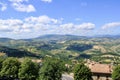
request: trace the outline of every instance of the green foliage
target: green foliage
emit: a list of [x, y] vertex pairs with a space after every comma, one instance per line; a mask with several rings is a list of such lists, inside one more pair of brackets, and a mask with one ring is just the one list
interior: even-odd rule
[[92, 74], [89, 68], [83, 64], [77, 64], [74, 69], [74, 80], [92, 80]]
[[3, 61], [5, 61], [3, 60], [5, 59], [0, 57], [0, 72], [1, 70]]
[[5, 46], [1, 46], [0, 44], [0, 52], [2, 52], [7, 53], [5, 54], [9, 57], [26, 57], [24, 56], [33, 57], [38, 57], [34, 54], [33, 54], [30, 52], [23, 50], [16, 49], [7, 47]]
[[83, 53], [82, 54], [78, 54], [80, 55], [75, 58], [75, 59], [79, 60], [77, 59], [83, 59], [87, 58], [87, 59], [91, 58], [91, 55], [90, 55]]
[[3, 61], [1, 70], [0, 75], [2, 76], [6, 76], [7, 78], [11, 77], [16, 78], [18, 77], [17, 73], [18, 75], [18, 71], [20, 64], [20, 62], [15, 58], [8, 58], [4, 61]]
[[30, 59], [26, 58], [22, 63], [19, 70], [18, 76], [20, 80], [36, 80], [36, 79], [38, 76], [38, 72], [39, 68], [37, 64], [31, 61]]
[[[3, 56], [14, 57], [19, 57], [19, 58], [23, 57], [27, 57], [42, 58], [46, 56], [47, 55], [54, 57], [55, 57], [66, 60], [67, 59], [73, 59], [88, 58], [93, 60], [102, 62], [106, 62], [108, 59], [107, 57], [104, 57], [104, 61], [102, 57], [105, 55], [110, 55], [114, 57], [119, 56], [120, 50], [120, 38], [98, 37], [92, 37], [90, 38], [88, 37], [68, 35], [45, 35], [47, 36], [42, 36], [37, 38], [31, 39], [27, 39], [17, 40], [6, 38], [0, 38], [0, 52], [2, 52], [6, 54]], [[108, 60], [110, 61], [108, 62], [112, 62], [113, 60], [112, 58]], [[118, 64], [120, 63], [118, 60], [116, 64]]]
[[58, 49], [58, 46], [60, 45], [58, 45], [48, 43], [46, 44], [40, 45], [40, 46], [36, 48], [39, 50], [47, 50]]
[[89, 44], [83, 44], [73, 43], [75, 44], [71, 44], [71, 45], [67, 47], [67, 51], [68, 50], [81, 51], [81, 52], [92, 48], [93, 46]]
[[113, 69], [112, 78], [114, 80], [119, 80], [120, 78], [120, 66], [116, 66], [114, 70]]
[[43, 64], [43, 65], [40, 70], [39, 73], [39, 79], [42, 80], [61, 80], [62, 74], [63, 69], [64, 71], [63, 67], [64, 69], [64, 64], [59, 60], [58, 59], [46, 58], [46, 59]]

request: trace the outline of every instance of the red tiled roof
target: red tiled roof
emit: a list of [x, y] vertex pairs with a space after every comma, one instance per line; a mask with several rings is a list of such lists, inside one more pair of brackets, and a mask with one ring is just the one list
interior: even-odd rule
[[95, 64], [89, 64], [89, 68], [91, 69], [91, 72], [96, 73], [104, 73], [111, 74], [112, 72], [112, 66], [107, 64], [93, 63]]

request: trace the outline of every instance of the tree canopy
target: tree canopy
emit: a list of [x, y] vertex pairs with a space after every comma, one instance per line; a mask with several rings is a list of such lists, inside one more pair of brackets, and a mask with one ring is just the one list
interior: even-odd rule
[[77, 64], [74, 69], [74, 80], [92, 80], [92, 74], [89, 68], [83, 64]]
[[26, 58], [22, 63], [20, 67], [18, 75], [20, 80], [36, 80], [36, 79], [38, 76], [38, 72], [39, 68], [38, 64], [31, 61], [30, 59]]
[[120, 65], [116, 66], [114, 70], [113, 69], [112, 78], [114, 80], [119, 80], [120, 78], [120, 66], [118, 66]]
[[4, 62], [4, 59], [0, 57], [0, 71], [1, 71], [3, 60]]
[[13, 78], [17, 78], [18, 77], [17, 73], [18, 75], [18, 68], [19, 70], [20, 62], [15, 58], [8, 58], [3, 61], [1, 70], [0, 75], [3, 76], [8, 77], [6, 78], [12, 77]]
[[39, 79], [42, 80], [61, 80], [64, 63], [63, 65], [61, 61], [57, 59], [47, 58], [44, 62], [39, 72], [39, 76], [40, 74]]

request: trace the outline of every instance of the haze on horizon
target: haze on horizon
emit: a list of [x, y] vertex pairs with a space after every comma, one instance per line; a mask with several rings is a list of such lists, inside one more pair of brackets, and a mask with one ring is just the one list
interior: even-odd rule
[[62, 35], [66, 34], [84, 36], [103, 35], [120, 35], [120, 10], [120, 4], [119, 6], [120, 0], [74, 0], [0, 0], [0, 37], [6, 37], [19, 39], [26, 38], [33, 38], [41, 35], [52, 34], [62, 34]]

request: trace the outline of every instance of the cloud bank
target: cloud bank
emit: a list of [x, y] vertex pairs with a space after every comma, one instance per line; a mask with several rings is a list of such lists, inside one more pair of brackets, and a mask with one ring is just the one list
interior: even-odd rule
[[9, 4], [0, 2], [0, 11], [4, 11], [7, 10], [7, 5], [11, 6], [14, 10], [21, 12], [29, 12], [27, 13], [31, 12], [35, 12], [36, 11], [35, 7], [31, 4], [29, 4], [29, 0], [7, 0], [11, 3]]
[[102, 29], [106, 29], [111, 28], [120, 27], [120, 22], [111, 22], [113, 23], [108, 23], [102, 26]]
[[25, 4], [25, 2], [29, 2], [29, 0], [8, 0], [11, 2], [12, 6], [16, 11], [23, 12], [35, 12], [36, 11], [35, 7], [31, 4]]
[[95, 28], [95, 24], [91, 23], [83, 23], [79, 24], [69, 23], [64, 23], [63, 24], [62, 19], [57, 19], [51, 18], [45, 15], [41, 15], [43, 16], [36, 17], [30, 16], [32, 17], [28, 17], [22, 20], [18, 19], [5, 19], [7, 20], [0, 19], [0, 32], [8, 33], [17, 34], [25, 33], [25, 34], [29, 33], [28, 34], [32, 32], [33, 34], [35, 33], [42, 34], [40, 35], [45, 34], [55, 34], [53, 33], [62, 34], [75, 34], [76, 32], [81, 33], [81, 31], [89, 31], [94, 29]]

